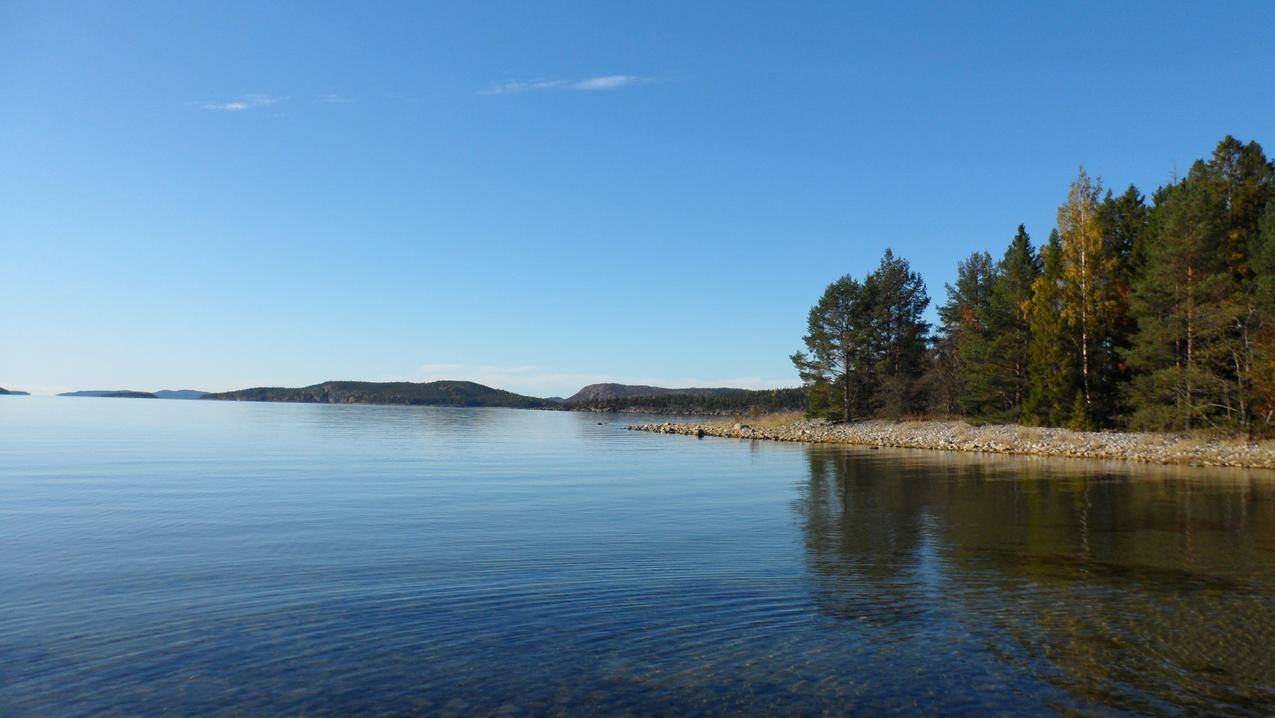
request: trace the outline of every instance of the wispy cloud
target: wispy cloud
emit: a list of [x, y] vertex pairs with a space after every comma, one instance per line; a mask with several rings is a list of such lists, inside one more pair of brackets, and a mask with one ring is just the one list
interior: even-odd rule
[[544, 78], [529, 80], [508, 80], [479, 91], [479, 95], [496, 95], [513, 94], [541, 90], [586, 91], [606, 91], [619, 89], [628, 86], [650, 82], [649, 78], [632, 75], [606, 75], [577, 80], [568, 80], [549, 78]]
[[540, 80], [509, 80], [492, 86], [484, 90], [480, 90], [478, 94], [483, 95], [496, 95], [520, 93], [533, 90], [560, 89], [566, 87], [568, 83], [561, 80], [552, 80], [542, 79]]
[[234, 100], [221, 102], [206, 102], [200, 104], [204, 110], [238, 112], [272, 106], [287, 100], [287, 97], [274, 96], [265, 94], [246, 94]]
[[334, 93], [327, 93], [319, 96], [319, 100], [324, 103], [331, 104], [349, 104], [354, 103], [354, 99], [342, 96], [342, 95]]
[[631, 75], [609, 75], [585, 79], [572, 84], [571, 89], [585, 91], [601, 91], [618, 89], [626, 86], [645, 82], [644, 78]]

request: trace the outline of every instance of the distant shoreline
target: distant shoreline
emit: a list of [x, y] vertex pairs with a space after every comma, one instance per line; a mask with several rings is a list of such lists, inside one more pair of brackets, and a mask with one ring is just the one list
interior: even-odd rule
[[878, 420], [839, 424], [816, 420], [787, 418], [779, 420], [762, 418], [756, 425], [720, 421], [700, 423], [654, 423], [630, 425], [629, 430], [669, 434], [759, 440], [833, 444], [1108, 460], [1120, 460], [1153, 464], [1261, 469], [1275, 469], [1275, 442], [1269, 441], [1253, 444], [1227, 439], [1165, 433], [1081, 432], [1064, 429], [1007, 425], [974, 426], [960, 420], [915, 420], [894, 422]]
[[640, 385], [590, 384], [566, 399], [533, 397], [463, 380], [439, 380], [429, 382], [394, 382], [330, 381], [303, 387], [260, 387], [206, 394], [201, 399], [217, 401], [260, 401], [306, 403], [410, 405], [488, 407], [607, 412], [629, 412], [676, 416], [733, 416], [754, 411], [770, 412], [805, 409], [806, 391], [801, 388], [751, 390], [731, 387], [671, 388]]

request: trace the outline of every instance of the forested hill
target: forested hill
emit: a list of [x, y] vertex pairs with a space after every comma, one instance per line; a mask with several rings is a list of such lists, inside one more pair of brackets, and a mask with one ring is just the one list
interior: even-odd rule
[[22, 396], [29, 395], [28, 392], [21, 391], [15, 390], [7, 390], [1, 387], [0, 388], [0, 395], [7, 395]]
[[563, 402], [566, 408], [581, 410], [665, 414], [739, 414], [753, 411], [768, 412], [805, 410], [808, 396], [803, 388], [752, 390], [733, 388], [668, 388], [638, 385], [608, 384], [596, 384], [585, 387]]
[[66, 392], [56, 395], [63, 397], [116, 398], [158, 398], [155, 393], [142, 391], [128, 390], [77, 390], [79, 391]]
[[724, 396], [748, 393], [748, 390], [735, 388], [670, 388], [642, 385], [630, 385], [615, 383], [601, 383], [586, 386], [564, 401], [569, 404], [575, 404], [623, 399], [669, 395], [706, 396]]
[[539, 408], [557, 407], [556, 402], [517, 394], [466, 381], [438, 381], [422, 383], [391, 382], [331, 381], [300, 388], [261, 387], [204, 395], [205, 400], [268, 401], [276, 402], [421, 405], [484, 407]]

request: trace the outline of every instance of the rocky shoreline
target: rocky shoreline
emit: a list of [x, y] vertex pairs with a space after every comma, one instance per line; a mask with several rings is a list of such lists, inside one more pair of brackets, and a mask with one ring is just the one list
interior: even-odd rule
[[629, 425], [630, 430], [672, 434], [760, 440], [859, 445], [882, 447], [1115, 460], [1174, 465], [1275, 469], [1275, 441], [1252, 444], [1231, 440], [1177, 434], [1118, 432], [1080, 432], [1063, 429], [1000, 425], [974, 426], [962, 421], [936, 420], [891, 422], [878, 420], [841, 424], [818, 420], [803, 419], [770, 426], [720, 422], [692, 423], [660, 423]]

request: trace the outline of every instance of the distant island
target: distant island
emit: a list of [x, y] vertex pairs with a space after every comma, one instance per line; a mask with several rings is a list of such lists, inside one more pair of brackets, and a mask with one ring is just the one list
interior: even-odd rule
[[120, 398], [147, 398], [193, 400], [203, 398], [208, 392], [193, 390], [160, 390], [153, 392], [130, 390], [81, 390], [61, 393], [56, 396], [69, 397]]
[[543, 408], [557, 406], [553, 401], [521, 395], [466, 381], [438, 381], [422, 383], [402, 382], [329, 381], [301, 388], [259, 387], [233, 391], [207, 394], [202, 399], [213, 400], [352, 404], [379, 404], [478, 407]]
[[27, 396], [30, 394], [28, 392], [16, 390], [8, 390], [0, 387], [0, 395], [23, 396]]
[[119, 398], [158, 398], [155, 393], [129, 390], [83, 390], [71, 392], [61, 393], [56, 396], [71, 397]]
[[672, 388], [608, 383], [587, 386], [567, 399], [530, 397], [472, 382], [444, 380], [424, 383], [395, 382], [330, 381], [301, 388], [261, 387], [204, 395], [205, 400], [442, 406], [493, 407], [663, 414], [707, 414], [730, 415], [756, 410], [763, 412], [805, 410], [806, 394], [802, 388], [763, 390], [728, 388]]

